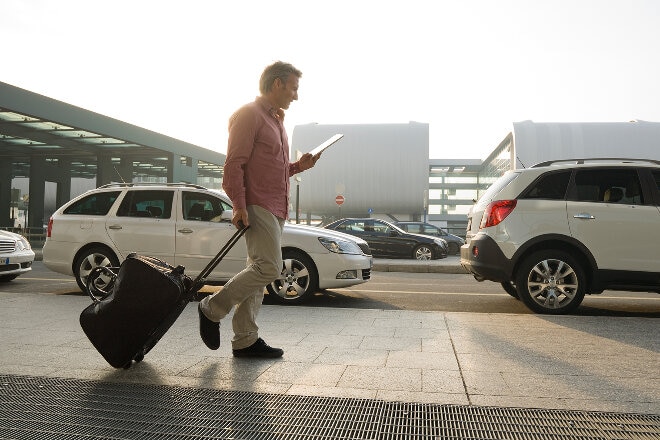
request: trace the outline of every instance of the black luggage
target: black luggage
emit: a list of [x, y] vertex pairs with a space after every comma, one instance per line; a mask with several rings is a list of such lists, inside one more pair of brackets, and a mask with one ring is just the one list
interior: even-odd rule
[[184, 266], [174, 267], [163, 261], [153, 257], [129, 254], [119, 268], [97, 267], [90, 274], [87, 281], [88, 293], [94, 302], [83, 310], [80, 316], [80, 324], [88, 338], [109, 364], [116, 368], [130, 368], [132, 361], [139, 362], [156, 344], [176, 320], [204, 283], [205, 279], [241, 237], [247, 228], [242, 228], [235, 233], [220, 251], [200, 273], [194, 281], [184, 274]]

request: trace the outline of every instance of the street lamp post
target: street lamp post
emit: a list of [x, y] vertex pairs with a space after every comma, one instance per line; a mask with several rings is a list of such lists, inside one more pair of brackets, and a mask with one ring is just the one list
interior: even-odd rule
[[296, 184], [296, 209], [295, 207], [296, 213], [296, 224], [299, 224], [300, 222], [299, 200], [300, 194], [300, 185], [301, 177], [299, 176], [295, 176]]

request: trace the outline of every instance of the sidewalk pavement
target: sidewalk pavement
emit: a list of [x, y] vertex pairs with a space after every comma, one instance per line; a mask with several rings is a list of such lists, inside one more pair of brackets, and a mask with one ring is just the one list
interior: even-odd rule
[[143, 361], [124, 371], [110, 367], [86, 338], [78, 322], [79, 313], [91, 302], [86, 296], [8, 293], [0, 291], [0, 374], [80, 379], [270, 393], [303, 396], [342, 397], [391, 401], [524, 408], [540, 408], [650, 414], [660, 414], [660, 345], [658, 320], [649, 318], [497, 314], [367, 309], [319, 308], [312, 306], [263, 306], [259, 317], [260, 333], [269, 344], [285, 349], [284, 358], [272, 360], [234, 359], [231, 354], [231, 320], [224, 319], [221, 327], [222, 347], [216, 351], [208, 350], [199, 339], [196, 304], [189, 305], [175, 324]]

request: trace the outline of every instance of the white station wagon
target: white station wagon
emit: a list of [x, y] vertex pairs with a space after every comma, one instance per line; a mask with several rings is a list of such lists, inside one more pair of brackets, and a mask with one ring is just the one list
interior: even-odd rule
[[[82, 290], [86, 291], [86, 280], [92, 269], [98, 266], [117, 266], [132, 252], [159, 258], [174, 266], [183, 264], [188, 275], [193, 277], [198, 274], [236, 230], [231, 223], [232, 207], [229, 198], [223, 193], [192, 184], [151, 184], [126, 183], [106, 185], [82, 194], [58, 209], [50, 218], [43, 253], [44, 264], [53, 271], [74, 276]], [[287, 223], [284, 228], [282, 247], [284, 266], [280, 277], [267, 287], [269, 293], [281, 302], [294, 303], [303, 301], [321, 289], [346, 287], [366, 282], [370, 277], [373, 260], [369, 247], [365, 241], [349, 235], [324, 229]], [[242, 238], [206, 280], [221, 282], [226, 281], [246, 266], [246, 245]]]

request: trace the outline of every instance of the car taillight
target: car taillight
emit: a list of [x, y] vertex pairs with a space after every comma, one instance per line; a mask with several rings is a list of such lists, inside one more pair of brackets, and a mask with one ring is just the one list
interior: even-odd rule
[[51, 237], [52, 228], [53, 224], [53, 218], [51, 217], [50, 216], [49, 221], [47, 227], [47, 237]]
[[480, 229], [497, 225], [505, 219], [513, 210], [517, 204], [517, 200], [501, 200], [492, 202], [486, 207], [480, 225]]

